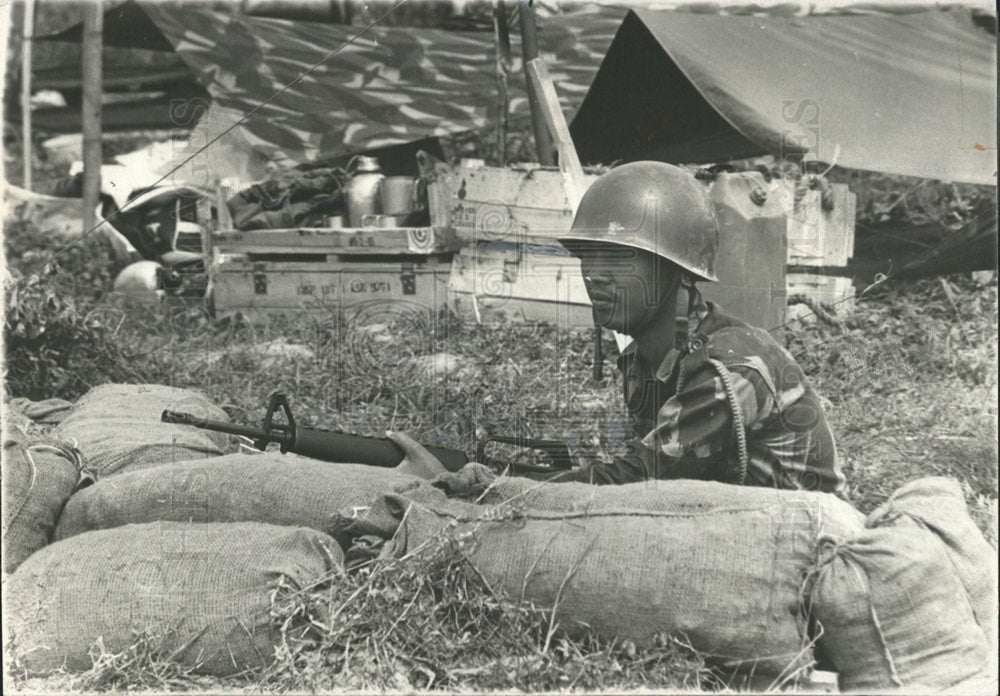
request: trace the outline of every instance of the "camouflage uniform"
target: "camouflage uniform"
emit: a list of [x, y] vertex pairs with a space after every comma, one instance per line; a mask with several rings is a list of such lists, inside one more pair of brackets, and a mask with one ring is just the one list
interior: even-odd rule
[[[708, 302], [687, 319], [697, 329], [688, 336], [679, 330], [678, 345], [670, 351], [655, 372], [631, 343], [618, 362], [624, 376], [625, 399], [637, 436], [630, 444], [628, 453], [610, 463], [596, 463], [574, 471], [568, 478], [596, 483], [623, 483], [651, 478], [693, 478], [771, 487], [841, 492], [846, 481], [839, 466], [835, 441], [818, 397], [792, 356], [764, 330], [749, 326]], [[718, 360], [728, 368], [745, 428], [749, 460], [742, 482], [733, 425], [734, 418], [722, 379], [710, 360]]]

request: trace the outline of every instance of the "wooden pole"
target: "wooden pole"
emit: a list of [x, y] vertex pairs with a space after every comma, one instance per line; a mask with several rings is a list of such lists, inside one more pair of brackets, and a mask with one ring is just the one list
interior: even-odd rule
[[103, 4], [101, 0], [92, 0], [85, 5], [84, 14], [83, 47], [82, 58], [83, 63], [82, 78], [83, 82], [82, 121], [84, 177], [83, 184], [83, 221], [85, 234], [97, 226], [96, 211], [99, 201], [101, 180], [102, 148], [101, 123], [102, 97]]
[[522, 39], [522, 56], [526, 74], [526, 89], [532, 116], [533, 130], [535, 138], [536, 152], [539, 163], [545, 166], [552, 166], [556, 164], [550, 135], [544, 116], [541, 111], [538, 98], [531, 79], [527, 72], [527, 64], [538, 57], [538, 44], [536, 20], [534, 11], [531, 5], [532, 0], [521, 0], [519, 11], [520, 24]]
[[496, 61], [496, 74], [498, 94], [497, 143], [499, 166], [506, 166], [507, 156], [507, 149], [506, 144], [507, 138], [509, 105], [508, 92], [508, 76], [511, 64], [511, 51], [510, 38], [506, 12], [503, 0], [496, 0], [496, 5], [494, 9], [494, 35], [497, 54]]
[[28, 190], [32, 190], [32, 176], [33, 154], [31, 101], [32, 87], [32, 58], [34, 26], [35, 0], [25, 0], [22, 39], [22, 66], [21, 93], [23, 152], [23, 187]]
[[574, 214], [587, 187], [583, 170], [572, 140], [566, 120], [560, 106], [553, 82], [544, 61], [539, 57], [525, 64], [526, 73], [539, 99], [538, 110], [542, 115], [547, 130], [555, 140], [559, 155], [559, 165], [563, 180], [568, 203]]

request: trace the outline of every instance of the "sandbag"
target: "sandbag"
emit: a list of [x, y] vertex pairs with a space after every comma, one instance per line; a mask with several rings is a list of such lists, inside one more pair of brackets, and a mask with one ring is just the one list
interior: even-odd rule
[[927, 477], [909, 483], [896, 490], [885, 503], [870, 514], [866, 521], [866, 527], [897, 526], [919, 527], [930, 531], [946, 553], [971, 602], [976, 619], [991, 643], [997, 640], [997, 555], [969, 515], [960, 483], [955, 479], [943, 477]]
[[43, 429], [39, 426], [19, 408], [13, 407], [9, 401], [3, 403], [0, 415], [0, 435], [4, 441], [14, 438], [22, 438], [40, 435], [44, 434]]
[[382, 509], [372, 509], [372, 503], [382, 494], [423, 485], [420, 479], [388, 469], [356, 464], [334, 464], [288, 454], [264, 453], [260, 454], [234, 454], [216, 458], [184, 462], [124, 473], [96, 483], [78, 492], [65, 506], [56, 531], [56, 539], [64, 539], [87, 531], [155, 521], [227, 522], [254, 521], [282, 525], [308, 527], [340, 536], [345, 528], [350, 527], [354, 534], [376, 534], [388, 539], [395, 531], [399, 520]]
[[154, 651], [178, 651], [175, 660], [202, 673], [223, 676], [266, 666], [272, 661], [279, 634], [269, 617], [272, 590], [281, 582], [293, 589], [307, 587], [337, 573], [343, 556], [332, 538], [313, 530], [258, 524], [203, 524], [159, 523], [96, 531], [50, 545], [33, 555], [9, 579], [4, 605], [13, 659], [30, 675], [43, 675], [64, 666], [72, 672], [93, 667], [88, 650], [100, 639], [106, 652], [122, 652], [135, 643], [137, 636], [146, 635]]
[[72, 403], [61, 399], [53, 398], [35, 402], [23, 397], [4, 400], [2, 411], [3, 440], [14, 438], [33, 437], [39, 438], [47, 436], [53, 427], [59, 423], [72, 407]]
[[105, 384], [92, 389], [79, 399], [72, 410], [52, 432], [53, 437], [76, 443], [97, 475], [103, 476], [175, 462], [222, 455], [228, 449], [229, 435], [202, 430], [189, 426], [160, 422], [163, 409], [189, 412], [201, 417], [214, 420], [229, 421], [227, 414], [195, 391], [159, 385]]
[[82, 460], [78, 452], [65, 442], [41, 440], [31, 441], [5, 440], [0, 461], [0, 478], [2, 482], [2, 505], [3, 571], [10, 574], [27, 558], [50, 542], [61, 510], [71, 495], [80, 478]]
[[58, 425], [72, 409], [74, 403], [58, 398], [51, 398], [38, 401], [33, 401], [27, 398], [19, 397], [10, 400], [7, 405], [11, 408], [16, 409], [35, 422], [44, 425]]
[[625, 510], [676, 512], [694, 512], [773, 505], [786, 507], [798, 504], [813, 508], [818, 500], [836, 510], [837, 517], [852, 530], [861, 530], [866, 518], [847, 503], [827, 501], [832, 495], [813, 492], [755, 487], [749, 492], [746, 487], [721, 484], [700, 485], [689, 480], [651, 480], [624, 485], [596, 485], [580, 482], [549, 482], [511, 476], [496, 476], [480, 463], [470, 463], [457, 472], [442, 473], [431, 481], [432, 486], [441, 490], [449, 497], [465, 500], [473, 500], [482, 505], [506, 504], [511, 507], [539, 511], [566, 512], [591, 512]]
[[[824, 535], [845, 540], [862, 531], [861, 516], [844, 502], [828, 494], [769, 490], [699, 481], [674, 481], [653, 486], [642, 483], [608, 487], [586, 486], [579, 510], [550, 511], [510, 506], [481, 506], [445, 499], [443, 503], [416, 502], [400, 496], [387, 496], [383, 502], [404, 519], [386, 554], [401, 555], [445, 540], [456, 545], [492, 587], [504, 589], [508, 596], [555, 610], [561, 626], [573, 635], [588, 627], [600, 635], [650, 645], [658, 633], [685, 637], [696, 650], [725, 665], [735, 665], [773, 676], [811, 661], [810, 640], [800, 596], [801, 584], [816, 561], [817, 539]], [[688, 506], [691, 500], [708, 501], [714, 497], [721, 501], [719, 505]]]
[[823, 557], [810, 590], [814, 614], [823, 632], [817, 643], [839, 674], [841, 690], [880, 692], [890, 689], [952, 690], [960, 685], [988, 680], [988, 666], [992, 652], [976, 620], [968, 596], [941, 544], [932, 533], [922, 528], [885, 526], [867, 530], [846, 543], [825, 541]]

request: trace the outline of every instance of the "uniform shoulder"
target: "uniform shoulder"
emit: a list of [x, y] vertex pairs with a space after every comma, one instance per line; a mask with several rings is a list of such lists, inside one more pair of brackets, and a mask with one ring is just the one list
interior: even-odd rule
[[699, 326], [696, 336], [700, 335], [705, 343], [709, 357], [724, 361], [739, 360], [744, 357], [759, 354], [763, 351], [769, 353], [781, 350], [777, 342], [767, 331], [749, 324], [725, 312], [714, 305], [711, 311]]

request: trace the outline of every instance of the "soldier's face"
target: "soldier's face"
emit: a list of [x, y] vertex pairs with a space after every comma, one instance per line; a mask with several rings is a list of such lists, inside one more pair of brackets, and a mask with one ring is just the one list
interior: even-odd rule
[[656, 313], [672, 283], [672, 267], [652, 253], [619, 245], [595, 242], [573, 244], [569, 250], [581, 260], [581, 269], [588, 294], [591, 300], [594, 322], [599, 326], [628, 334], [645, 326]]

